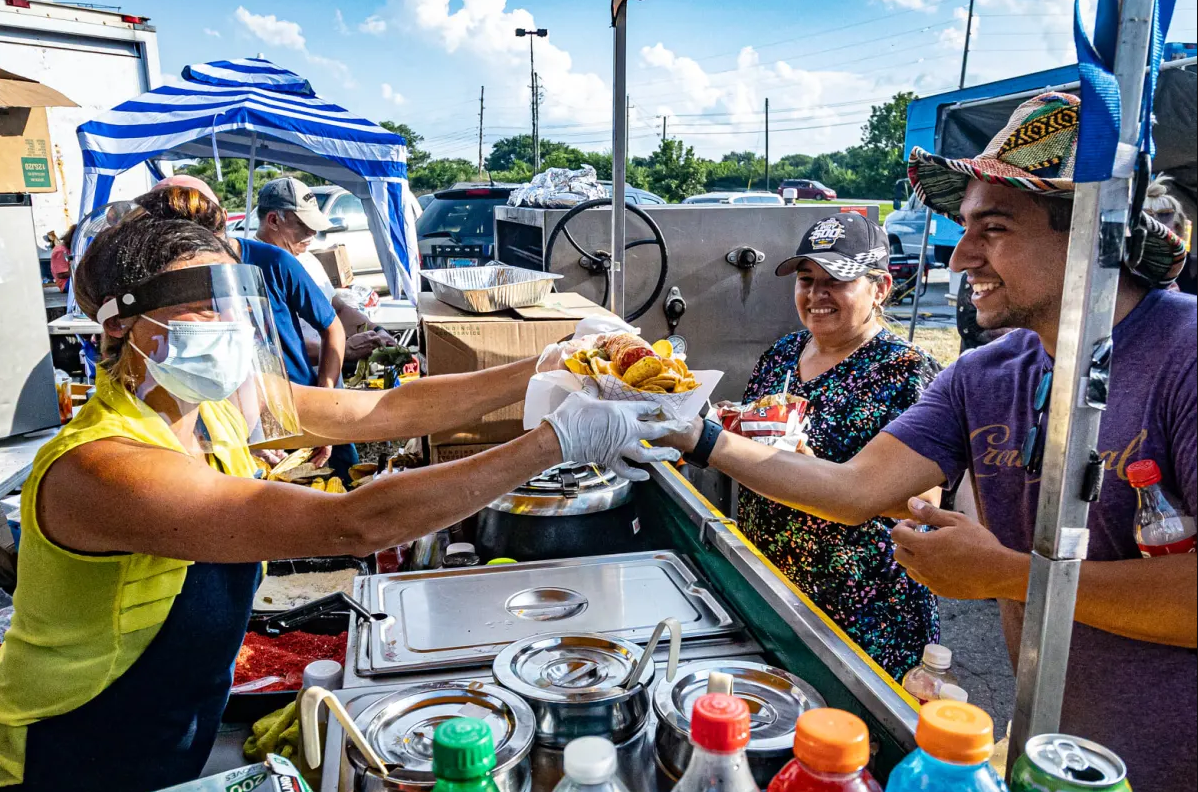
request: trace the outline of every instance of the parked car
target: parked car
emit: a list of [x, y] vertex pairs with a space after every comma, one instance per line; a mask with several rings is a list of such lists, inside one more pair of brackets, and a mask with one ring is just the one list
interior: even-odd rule
[[763, 192], [713, 192], [689, 197], [683, 200], [682, 204], [704, 204], [741, 206], [754, 205], [770, 205], [781, 206], [785, 204], [778, 194]]
[[417, 200], [422, 210], [426, 208], [432, 201], [435, 197], [434, 193], [426, 193], [417, 197]]
[[[641, 205], [663, 205], [668, 203], [665, 199], [655, 194], [626, 184], [625, 193], [626, 204]], [[607, 192], [609, 198], [612, 192], [612, 181], [600, 181], [600, 184], [604, 186]]]
[[895, 255], [919, 255], [926, 218], [926, 208], [914, 192], [908, 196], [888, 215], [883, 224], [889, 242], [890, 254]]
[[423, 266], [430, 269], [484, 264], [492, 258], [494, 240], [494, 208], [506, 204], [512, 191], [520, 185], [514, 184], [459, 183], [448, 189], [435, 192], [416, 226]]
[[781, 182], [777, 190], [777, 195], [782, 196], [784, 190], [788, 188], [794, 188], [797, 192], [796, 198], [800, 200], [837, 200], [837, 192], [815, 180], [801, 179], [786, 179]]

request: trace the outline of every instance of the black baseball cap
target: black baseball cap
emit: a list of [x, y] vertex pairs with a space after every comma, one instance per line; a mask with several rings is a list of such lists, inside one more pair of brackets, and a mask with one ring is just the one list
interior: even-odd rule
[[776, 275], [783, 276], [793, 274], [802, 260], [810, 260], [818, 264], [831, 276], [842, 281], [851, 281], [872, 270], [888, 268], [889, 254], [886, 233], [878, 224], [855, 212], [845, 212], [828, 216], [816, 222], [806, 233], [795, 255], [781, 262], [776, 269]]

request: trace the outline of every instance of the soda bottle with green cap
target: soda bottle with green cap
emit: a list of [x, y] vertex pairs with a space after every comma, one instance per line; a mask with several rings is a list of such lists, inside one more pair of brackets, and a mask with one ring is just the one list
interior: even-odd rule
[[455, 718], [439, 725], [434, 731], [432, 768], [436, 782], [432, 792], [500, 792], [490, 774], [497, 762], [491, 729], [485, 722], [472, 718]]

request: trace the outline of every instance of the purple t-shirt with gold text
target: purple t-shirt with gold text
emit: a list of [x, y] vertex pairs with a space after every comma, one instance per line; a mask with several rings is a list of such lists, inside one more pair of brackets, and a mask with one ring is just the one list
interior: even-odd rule
[[[1154, 290], [1115, 327], [1108, 407], [1102, 418], [1098, 449], [1107, 470], [1100, 501], [1089, 508], [1089, 560], [1110, 561], [1140, 558], [1132, 529], [1137, 498], [1127, 479], [1126, 466], [1141, 459], [1155, 459], [1163, 473], [1162, 487], [1176, 495], [1190, 515], [1198, 514], [1198, 375], [1198, 304], [1193, 296]], [[982, 520], [1006, 547], [1031, 552], [1040, 482], [1022, 469], [1020, 449], [1034, 419], [1033, 393], [1052, 362], [1034, 333], [1020, 329], [965, 355], [941, 374], [918, 403], [883, 429], [921, 455], [937, 463], [950, 482], [971, 471]], [[1198, 659], [1194, 651], [1133, 640], [1079, 624], [1074, 629], [1061, 730], [1105, 744], [1127, 761], [1132, 787], [1157, 792], [1192, 792], [1198, 788]], [[1006, 625], [1009, 632], [1020, 628], [1021, 616]], [[1139, 592], [1127, 591], [1133, 601]]]

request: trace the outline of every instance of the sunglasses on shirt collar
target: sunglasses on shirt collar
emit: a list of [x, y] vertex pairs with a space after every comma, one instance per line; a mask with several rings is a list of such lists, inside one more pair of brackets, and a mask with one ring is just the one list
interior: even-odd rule
[[1044, 425], [1044, 418], [1048, 411], [1049, 399], [1051, 392], [1053, 371], [1050, 367], [1042, 376], [1033, 396], [1033, 407], [1034, 413], [1032, 425], [1024, 439], [1021, 450], [1021, 462], [1027, 475], [1035, 476], [1040, 474], [1043, 460], [1045, 442], [1047, 429]]

